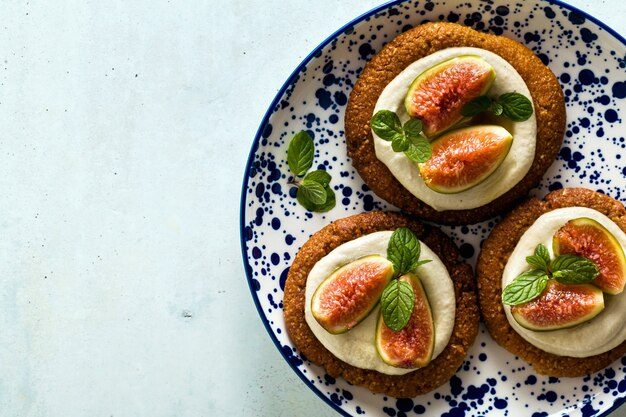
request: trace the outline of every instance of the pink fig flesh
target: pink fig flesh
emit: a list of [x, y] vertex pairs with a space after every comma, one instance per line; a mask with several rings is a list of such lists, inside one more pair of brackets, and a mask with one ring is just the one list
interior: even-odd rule
[[320, 284], [312, 297], [311, 306], [312, 315], [323, 328], [333, 334], [345, 333], [363, 320], [377, 304], [384, 289], [393, 276], [394, 272], [392, 263], [384, 257], [377, 255], [372, 255], [354, 261], [338, 269]]
[[608, 293], [613, 295], [621, 293], [624, 289], [626, 282], [626, 258], [622, 247], [615, 237], [601, 224], [589, 218], [579, 218], [567, 222], [553, 237], [553, 250], [556, 255], [565, 254], [571, 254], [584, 257], [595, 262], [601, 272], [592, 283]]
[[420, 368], [428, 365], [431, 361], [434, 349], [435, 331], [430, 305], [427, 296], [419, 279], [413, 272], [398, 278], [402, 281], [410, 283], [414, 290], [415, 302], [411, 317], [407, 325], [401, 330], [397, 332], [391, 329], [385, 324], [381, 313], [378, 319], [376, 342], [377, 351], [384, 362], [394, 367], [407, 368]]
[[531, 330], [540, 331], [558, 330], [575, 326], [590, 320], [604, 310], [604, 300], [602, 290], [590, 284], [562, 284], [555, 280], [549, 280], [546, 288], [540, 296], [526, 303], [511, 307], [511, 312], [514, 318], [521, 326]]
[[473, 99], [485, 94], [491, 87], [496, 77], [493, 67], [479, 56], [467, 55], [453, 58], [436, 65], [423, 72], [413, 81], [405, 98], [405, 107], [410, 117], [422, 119], [425, 136], [432, 137], [437, 135], [461, 122], [464, 118], [461, 113], [463, 106]]

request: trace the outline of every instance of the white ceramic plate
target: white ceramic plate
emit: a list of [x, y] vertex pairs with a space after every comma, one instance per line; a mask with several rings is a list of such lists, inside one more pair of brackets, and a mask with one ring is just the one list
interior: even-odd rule
[[[254, 301], [271, 337], [293, 369], [312, 390], [343, 415], [434, 416], [507, 416], [586, 416], [605, 415], [624, 401], [626, 394], [626, 356], [601, 372], [582, 378], [557, 379], [537, 375], [529, 365], [501, 348], [490, 338], [483, 327], [464, 364], [450, 382], [429, 394], [410, 399], [390, 398], [330, 377], [322, 369], [301, 357], [286, 334], [282, 308], [283, 290], [288, 269], [299, 248], [312, 234], [335, 219], [375, 209], [396, 209], [375, 196], [364, 184], [346, 156], [343, 121], [347, 98], [358, 75], [372, 55], [397, 34], [425, 21], [447, 20], [518, 40], [533, 50], [557, 75], [566, 96], [567, 120], [566, 136], [559, 156], [532, 194], [541, 196], [556, 188], [581, 186], [602, 191], [623, 202], [626, 196], [621, 192], [626, 179], [624, 117], [626, 113], [626, 41], [605, 25], [582, 12], [560, 3], [543, 1], [456, 2], [415, 0], [389, 3], [359, 17], [333, 34], [309, 55], [287, 80], [271, 104], [254, 140], [244, 177], [241, 204], [241, 237], [244, 263]], [[314, 137], [316, 149], [314, 166], [330, 171], [337, 200], [336, 208], [325, 214], [308, 212], [296, 202], [293, 187], [288, 184], [289, 173], [286, 161], [287, 142], [299, 130], [306, 130]], [[443, 228], [456, 242], [465, 258], [474, 265], [481, 239], [487, 236], [497, 219], [478, 224]]]

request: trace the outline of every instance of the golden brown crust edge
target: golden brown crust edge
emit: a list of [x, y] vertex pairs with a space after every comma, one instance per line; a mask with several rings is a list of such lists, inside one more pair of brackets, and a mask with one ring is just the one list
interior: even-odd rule
[[[479, 315], [475, 291], [475, 283], [471, 267], [459, 259], [459, 253], [450, 239], [437, 229], [406, 217], [398, 213], [384, 212], [373, 212], [348, 217], [332, 223], [313, 235], [299, 251], [289, 271], [285, 286], [284, 303], [284, 315], [288, 333], [296, 346], [306, 358], [326, 369], [327, 373], [334, 377], [342, 376], [350, 383], [363, 386], [374, 392], [382, 393], [396, 397], [413, 397], [430, 391], [448, 381], [462, 363], [477, 334]], [[402, 376], [392, 376], [351, 366], [333, 356], [316, 338], [305, 321], [304, 310], [306, 281], [310, 271], [317, 261], [341, 244], [370, 233], [386, 230], [394, 230], [400, 227], [408, 227], [442, 259], [454, 283], [456, 302], [456, 317], [452, 335], [448, 344], [442, 353], [426, 367]]]
[[626, 232], [626, 210], [621, 203], [603, 194], [582, 188], [556, 190], [541, 200], [530, 198], [515, 209], [498, 224], [484, 242], [477, 264], [477, 276], [481, 314], [491, 336], [498, 344], [531, 364], [538, 373], [558, 377], [574, 377], [586, 375], [601, 370], [626, 353], [626, 342], [605, 353], [584, 358], [565, 357], [548, 353], [534, 346], [522, 338], [508, 323], [501, 301], [501, 280], [503, 271], [509, 257], [523, 233], [543, 214], [559, 208], [577, 206], [592, 208], [606, 215]]
[[[563, 94], [558, 80], [533, 52], [521, 44], [505, 37], [485, 34], [457, 24], [440, 22], [423, 24], [398, 36], [377, 53], [365, 67], [350, 95], [345, 117], [345, 126], [348, 155], [362, 178], [374, 192], [382, 198], [408, 212], [422, 218], [444, 224], [470, 224], [492, 217], [502, 212], [528, 193], [539, 181], [555, 159], [562, 142], [565, 126], [565, 108]], [[535, 158], [529, 172], [515, 187], [485, 206], [468, 210], [437, 211], [410, 194], [393, 176], [385, 165], [376, 158], [371, 130], [369, 124], [377, 100], [388, 83], [411, 63], [425, 56], [446, 48], [456, 46], [466, 46], [482, 48], [498, 54], [515, 68], [528, 86], [534, 103], [537, 122], [537, 144]]]

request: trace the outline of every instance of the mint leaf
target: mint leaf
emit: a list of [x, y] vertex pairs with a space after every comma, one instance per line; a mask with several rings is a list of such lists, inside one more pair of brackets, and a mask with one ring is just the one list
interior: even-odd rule
[[309, 180], [317, 182], [323, 186], [324, 187], [328, 186], [331, 180], [331, 175], [327, 172], [324, 170], [317, 170], [309, 173], [305, 176], [304, 181]]
[[544, 244], [539, 244], [535, 249], [534, 255], [526, 257], [527, 263], [536, 268], [545, 271], [547, 274], [549, 271], [550, 257], [549, 253], [547, 249]]
[[326, 212], [330, 210], [335, 207], [336, 203], [336, 199], [334, 191], [329, 187], [331, 186], [326, 186], [325, 189], [326, 195], [326, 199], [325, 203], [318, 205], [316, 205], [314, 210], [312, 211], [319, 212]]
[[399, 136], [404, 136], [404, 135], [401, 123], [396, 113], [389, 110], [380, 110], [371, 118], [370, 125], [375, 134], [384, 140], [390, 141]]
[[550, 256], [548, 250], [545, 245], [541, 244], [538, 244], [535, 250], [535, 256], [541, 257], [545, 262], [547, 264], [551, 263], [550, 262]]
[[523, 121], [528, 119], [533, 113], [532, 104], [528, 98], [521, 94], [514, 92], [509, 92], [501, 95], [496, 99], [492, 101], [486, 96], [481, 96], [476, 98], [465, 104], [461, 110], [461, 114], [466, 117], [471, 117], [488, 110], [497, 116], [501, 115], [513, 121]]
[[461, 110], [461, 114], [466, 117], [472, 117], [489, 109], [491, 103], [490, 99], [486, 96], [480, 96], [466, 103]]
[[496, 102], [492, 103], [492, 104], [490, 109], [492, 113], [498, 116], [502, 115], [503, 111], [503, 107], [500, 103]]
[[523, 121], [528, 119], [532, 115], [533, 111], [532, 104], [528, 98], [521, 94], [514, 92], [504, 93], [497, 98], [496, 103], [502, 106], [502, 115], [507, 118], [514, 121]]
[[410, 139], [418, 138], [423, 130], [423, 125], [421, 120], [412, 118], [404, 124], [403, 129], [405, 136]]
[[516, 305], [525, 303], [541, 295], [547, 284], [549, 278], [545, 271], [536, 269], [522, 273], [517, 277], [508, 285], [504, 289], [502, 295], [502, 300], [503, 304], [512, 305]]
[[387, 257], [393, 264], [395, 272], [401, 275], [416, 268], [420, 253], [421, 250], [419, 241], [411, 231], [409, 228], [399, 228], [394, 231], [389, 241], [387, 249]]
[[323, 204], [317, 204], [314, 209], [313, 211], [317, 212], [318, 213], [323, 213], [328, 211], [335, 207], [335, 193], [330, 186], [326, 186], [323, 191], [326, 191], [326, 202]]
[[396, 280], [392, 280], [384, 289], [381, 298], [381, 310], [383, 319], [386, 325], [394, 331], [399, 331], [407, 325], [411, 317], [415, 300], [412, 286], [406, 282]]
[[307, 132], [302, 131], [293, 136], [289, 144], [287, 158], [288, 164], [291, 171], [295, 176], [303, 176], [312, 165], [314, 153], [314, 145], [313, 140]]
[[296, 198], [299, 203], [306, 209], [310, 211], [315, 211], [316, 204], [312, 203], [307, 197], [306, 198], [300, 186], [297, 190]]
[[422, 135], [418, 135], [416, 138], [412, 138], [408, 148], [405, 152], [405, 155], [412, 161], [418, 163], [423, 163], [427, 161], [431, 158], [432, 154], [432, 149], [430, 144], [428, 140]]
[[569, 254], [557, 256], [551, 263], [550, 266], [552, 272], [552, 276], [559, 282], [565, 284], [581, 284], [590, 282], [598, 276], [600, 272], [595, 262], [585, 258]]
[[299, 187], [298, 192], [302, 193], [303, 197], [305, 198], [313, 204], [322, 204], [326, 202], [326, 193], [325, 189], [323, 185], [315, 181], [304, 179]]
[[424, 264], [431, 262], [433, 261], [431, 260], [421, 260], [416, 263], [416, 267], [417, 267]]
[[393, 138], [392, 143], [392, 149], [396, 152], [403, 152], [407, 150], [409, 148], [410, 142], [405, 136], [397, 136]]
[[541, 257], [533, 255], [534, 256], [530, 256], [526, 257], [526, 262], [530, 265], [534, 267], [543, 271], [547, 272], [548, 267], [548, 263], [546, 263], [544, 259]]
[[326, 197], [326, 201], [321, 204], [315, 204], [311, 202], [308, 198], [304, 197], [303, 193], [301, 190], [302, 187], [299, 187], [296, 196], [298, 202], [306, 209], [313, 212], [326, 212], [334, 208], [336, 204], [336, 200], [334, 191], [327, 185], [324, 189]]
[[373, 116], [370, 122], [371, 127], [375, 134], [384, 140], [391, 141], [391, 145], [394, 152], [404, 152], [407, 157], [411, 160], [418, 163], [426, 162], [432, 156], [432, 151], [428, 140], [421, 134], [423, 127], [422, 121], [418, 119], [411, 119], [402, 126], [399, 118], [396, 113], [388, 110], [381, 110]]

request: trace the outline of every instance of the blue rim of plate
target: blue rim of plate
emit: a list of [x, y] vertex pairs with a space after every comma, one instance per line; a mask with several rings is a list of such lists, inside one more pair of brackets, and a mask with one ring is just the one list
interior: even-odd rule
[[[280, 99], [288, 88], [292, 85], [296, 77], [319, 52], [334, 39], [341, 34], [348, 28], [357, 24], [375, 14], [408, 0], [392, 0], [370, 10], [364, 13], [345, 24], [326, 38], [308, 54], [289, 76], [277, 93], [266, 111], [257, 131], [249, 152], [244, 173], [240, 202], [240, 238], [243, 262], [249, 289], [258, 313], [272, 341], [285, 360], [300, 379], [320, 398], [333, 409], [345, 417], [352, 417], [328, 398], [303, 375], [290, 361], [268, 323], [263, 317], [263, 311], [260, 302], [252, 285], [252, 278], [250, 273], [251, 267], [248, 261], [245, 234], [244, 214], [249, 175], [255, 151], [258, 147], [263, 130]], [[606, 24], [586, 12], [559, 0], [539, 0], [546, 3], [559, 6], [582, 15], [609, 33], [626, 46], [626, 39]], [[598, 417], [608, 416], [626, 401], [626, 396], [615, 401], [611, 408]]]

